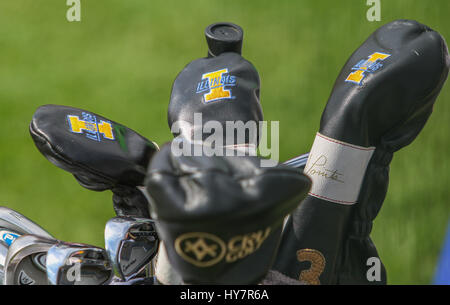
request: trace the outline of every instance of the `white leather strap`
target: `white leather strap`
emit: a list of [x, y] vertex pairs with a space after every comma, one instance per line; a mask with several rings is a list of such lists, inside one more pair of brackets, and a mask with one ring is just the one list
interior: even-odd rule
[[312, 186], [309, 195], [335, 203], [349, 205], [356, 203], [368, 164], [376, 147], [363, 147], [347, 143], [327, 137], [317, 132], [304, 172], [307, 175], [312, 179]]

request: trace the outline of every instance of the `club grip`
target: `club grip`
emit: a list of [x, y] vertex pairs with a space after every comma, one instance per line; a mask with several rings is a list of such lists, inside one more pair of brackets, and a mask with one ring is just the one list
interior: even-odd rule
[[242, 50], [243, 36], [243, 31], [241, 27], [235, 24], [231, 23], [222, 22], [220, 23], [215, 23], [208, 26], [205, 30], [205, 35], [208, 46], [208, 57], [214, 57], [219, 55], [225, 52], [234, 52], [240, 54]]

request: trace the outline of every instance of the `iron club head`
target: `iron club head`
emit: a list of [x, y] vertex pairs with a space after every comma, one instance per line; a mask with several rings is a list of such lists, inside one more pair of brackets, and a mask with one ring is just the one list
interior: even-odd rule
[[[20, 213], [9, 208], [0, 206], [0, 283], [4, 283], [6, 258], [8, 250], [12, 243], [20, 236], [26, 234], [31, 234], [41, 236], [45, 238], [53, 239], [53, 237], [44, 229]], [[25, 283], [27, 282], [32, 283], [33, 279], [27, 280], [26, 277], [26, 271], [22, 272], [21, 283]]]
[[55, 239], [50, 239], [34, 235], [22, 235], [15, 240], [10, 246], [6, 256], [4, 272], [4, 284], [9, 285], [44, 285], [48, 284], [45, 263], [47, 251], [57, 242]]
[[48, 251], [46, 259], [47, 274], [49, 283], [55, 285], [104, 285], [108, 284], [112, 281], [114, 273], [109, 259], [107, 253], [104, 249], [90, 245], [64, 242], [59, 242], [52, 247]]
[[140, 275], [155, 256], [158, 250], [159, 242], [158, 236], [155, 227], [155, 222], [150, 219], [122, 216], [112, 218], [108, 221], [105, 227], [105, 247], [110, 257], [117, 275], [124, 281], [128, 281]]

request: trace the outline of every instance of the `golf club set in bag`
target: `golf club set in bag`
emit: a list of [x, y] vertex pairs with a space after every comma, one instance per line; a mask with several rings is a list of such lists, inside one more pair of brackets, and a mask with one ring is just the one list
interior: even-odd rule
[[[98, 247], [85, 244], [70, 243], [57, 240], [41, 227], [16, 211], [0, 206], [0, 270], [0, 275], [4, 285], [90, 285], [111, 284], [124, 282], [131, 283], [144, 283], [151, 267], [150, 262], [155, 255], [158, 247], [158, 240], [153, 221], [146, 219], [130, 217], [116, 217], [108, 221], [105, 230], [105, 242], [106, 250]], [[117, 276], [113, 275], [115, 270]]]
[[[241, 55], [243, 32], [239, 26], [229, 23], [218, 23], [208, 26], [205, 31], [208, 48], [208, 56], [192, 61], [177, 76], [173, 84], [168, 111], [169, 128], [182, 121], [173, 141], [161, 147], [125, 126], [87, 110], [58, 105], [45, 105], [37, 108], [30, 125], [30, 133], [39, 151], [52, 163], [73, 175], [80, 185], [94, 191], [112, 190], [116, 215], [105, 226], [105, 249], [93, 246], [59, 241], [24, 216], [7, 208], [0, 208], [0, 262], [5, 284], [357, 284], [387, 284], [386, 271], [382, 263], [379, 280], [367, 278], [367, 259], [380, 257], [370, 236], [373, 222], [381, 208], [388, 189], [389, 165], [395, 152], [411, 143], [424, 127], [447, 77], [450, 64], [447, 46], [440, 35], [426, 26], [412, 20], [396, 20], [379, 28], [350, 56], [338, 76], [322, 115], [319, 128], [310, 152], [273, 167], [262, 167], [262, 158], [255, 154], [260, 138], [260, 131], [238, 138], [225, 134], [222, 145], [209, 141], [211, 135], [204, 132], [209, 121], [219, 122], [225, 131], [226, 122], [262, 122], [263, 113], [260, 101], [260, 80], [256, 68]], [[173, 146], [176, 141], [193, 150], [213, 146], [221, 153], [210, 156], [174, 153]], [[197, 125], [194, 118], [196, 114], [202, 114], [202, 125]], [[194, 138], [200, 129], [202, 138]]]

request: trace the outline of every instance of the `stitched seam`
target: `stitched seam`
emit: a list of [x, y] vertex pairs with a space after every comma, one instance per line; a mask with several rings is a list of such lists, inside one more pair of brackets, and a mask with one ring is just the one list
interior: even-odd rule
[[345, 146], [360, 150], [366, 151], [370, 151], [375, 150], [375, 147], [369, 147], [367, 148], [354, 145], [339, 141], [325, 136], [319, 133], [317, 133], [317, 137], [318, 136], [328, 141], [332, 142]]

